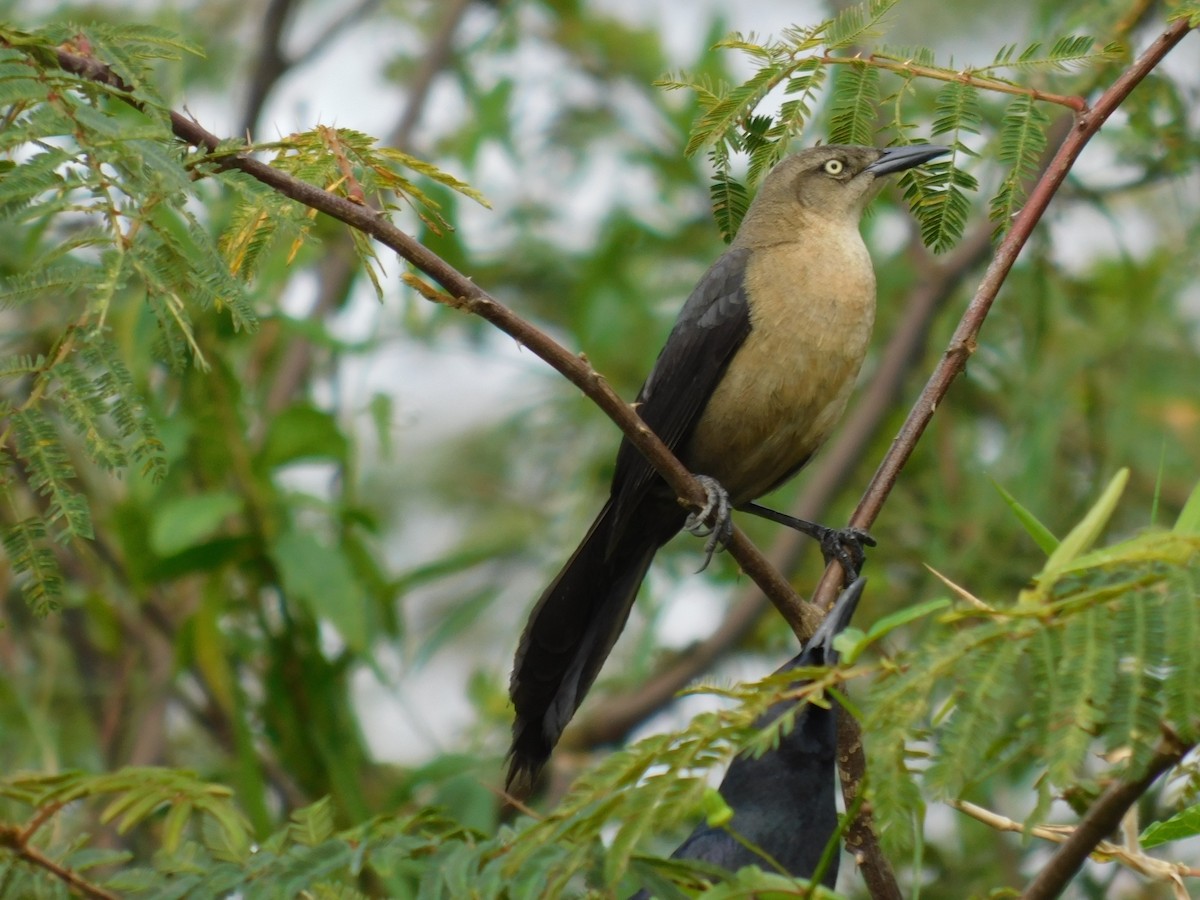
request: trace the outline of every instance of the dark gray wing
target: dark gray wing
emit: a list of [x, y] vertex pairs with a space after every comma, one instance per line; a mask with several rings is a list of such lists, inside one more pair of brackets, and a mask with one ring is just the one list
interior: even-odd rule
[[[670, 449], [677, 452], [689, 439], [707, 403], [733, 357], [751, 331], [750, 311], [743, 278], [751, 250], [740, 248], [727, 251], [706, 272], [688, 298], [636, 401], [639, 415]], [[658, 476], [639, 451], [625, 438], [618, 451], [612, 489], [617, 522], [622, 523]]]

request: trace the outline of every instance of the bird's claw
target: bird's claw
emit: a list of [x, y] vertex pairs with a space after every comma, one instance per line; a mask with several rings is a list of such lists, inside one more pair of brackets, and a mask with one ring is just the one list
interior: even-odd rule
[[706, 492], [706, 503], [700, 510], [690, 513], [685, 521], [684, 529], [697, 536], [708, 538], [704, 546], [705, 560], [698, 572], [702, 572], [707, 568], [716, 552], [727, 545], [733, 533], [733, 526], [730, 503], [727, 492], [715, 479], [704, 475], [695, 476]]
[[853, 582], [858, 577], [865, 559], [864, 547], [874, 547], [878, 544], [866, 530], [848, 526], [839, 530], [822, 526], [822, 531], [818, 538], [826, 565], [835, 559], [840, 563], [846, 575], [847, 583]]

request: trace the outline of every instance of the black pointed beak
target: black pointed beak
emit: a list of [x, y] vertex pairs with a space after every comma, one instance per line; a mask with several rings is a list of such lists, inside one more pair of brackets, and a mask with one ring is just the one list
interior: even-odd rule
[[878, 177], [884, 175], [914, 167], [949, 152], [951, 148], [942, 146], [923, 144], [910, 145], [890, 148], [883, 151], [881, 157], [863, 170]]

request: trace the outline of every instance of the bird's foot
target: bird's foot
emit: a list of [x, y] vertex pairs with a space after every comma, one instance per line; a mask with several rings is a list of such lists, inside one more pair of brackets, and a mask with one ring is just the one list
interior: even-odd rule
[[733, 524], [730, 504], [727, 492], [715, 479], [704, 475], [695, 476], [706, 492], [706, 503], [701, 509], [688, 515], [683, 528], [696, 536], [708, 538], [704, 546], [705, 560], [698, 572], [702, 572], [708, 567], [715, 552], [727, 545], [733, 533]]
[[791, 516], [754, 503], [745, 503], [739, 509], [786, 526], [810, 536], [819, 543], [826, 565], [837, 558], [847, 576], [847, 583], [854, 581], [858, 576], [865, 559], [864, 547], [875, 547], [877, 542], [867, 531], [853, 527], [837, 529]]
[[858, 578], [865, 559], [865, 547], [874, 547], [878, 544], [866, 530], [853, 527], [836, 529], [825, 526], [817, 526], [820, 532], [817, 536], [826, 566], [835, 558], [840, 563], [846, 576], [846, 583], [851, 583]]

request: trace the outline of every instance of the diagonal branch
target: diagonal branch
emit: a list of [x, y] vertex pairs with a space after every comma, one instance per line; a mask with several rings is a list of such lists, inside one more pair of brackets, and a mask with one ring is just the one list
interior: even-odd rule
[[[1103, 93], [1091, 110], [1079, 115], [997, 250], [942, 359], [923, 390], [865, 492], [850, 521], [855, 527], [870, 528], [936, 409], [974, 351], [984, 321], [1017, 256], [1083, 148], [1126, 97], [1186, 35], [1191, 27], [1181, 18], [1170, 27]], [[866, 778], [866, 762], [859, 726], [850, 716], [839, 717], [839, 768], [845, 802], [850, 809]], [[888, 870], [872, 865], [861, 867], [874, 899], [899, 900], [899, 891]], [[827, 610], [840, 590], [842, 574], [837, 566], [828, 566], [813, 596], [814, 605]], [[868, 849], [877, 848], [867, 806], [848, 829], [846, 843], [851, 850], [859, 840]]]
[[1178, 763], [1191, 748], [1172, 735], [1168, 735], [1160, 748], [1147, 765], [1145, 773], [1132, 781], [1119, 781], [1111, 785], [1096, 801], [1021, 896], [1021, 900], [1052, 900], [1058, 896], [1078, 871], [1088, 857], [1119, 825], [1126, 812], [1146, 791], [1161, 774]]
[[[220, 139], [190, 118], [171, 110], [168, 117], [174, 134], [185, 142], [213, 153], [212, 160], [218, 170], [237, 169], [287, 197], [349, 225], [385, 245], [441, 286], [446, 294], [427, 293], [447, 305], [480, 316], [525, 346], [574, 384], [617, 424], [635, 447], [643, 454], [685, 505], [698, 511], [704, 507], [707, 495], [693, 476], [582, 355], [575, 355], [508, 308], [376, 210], [314, 186], [258, 160], [245, 151], [219, 151]], [[814, 607], [800, 599], [787, 581], [737, 527], [727, 547], [744, 572], [762, 589], [797, 635], [813, 633], [818, 616]], [[59, 65], [65, 70], [110, 87], [135, 107], [141, 108], [128, 85], [106, 65], [97, 60], [60, 49], [56, 51]]]
[[[976, 349], [978, 337], [989, 311], [1019, 254], [1084, 147], [1131, 92], [1192, 29], [1186, 18], [1175, 21], [1099, 98], [1090, 109], [1076, 117], [1075, 124], [1032, 191], [997, 250], [973, 298], [962, 317], [942, 357], [879, 466], [849, 522], [854, 526], [867, 529], [873, 524], [934, 413]], [[824, 608], [831, 605], [840, 588], [840, 574], [830, 565], [812, 599]]]
[[[56, 861], [29, 843], [28, 839], [40, 824], [39, 817], [35, 817], [34, 822], [24, 829], [17, 826], [0, 824], [0, 849], [6, 849], [19, 860], [30, 866], [43, 870], [61, 881], [78, 895], [96, 900], [119, 900], [119, 895], [87, 879], [77, 871]], [[62, 807], [54, 807], [51, 812], [55, 812]]]

